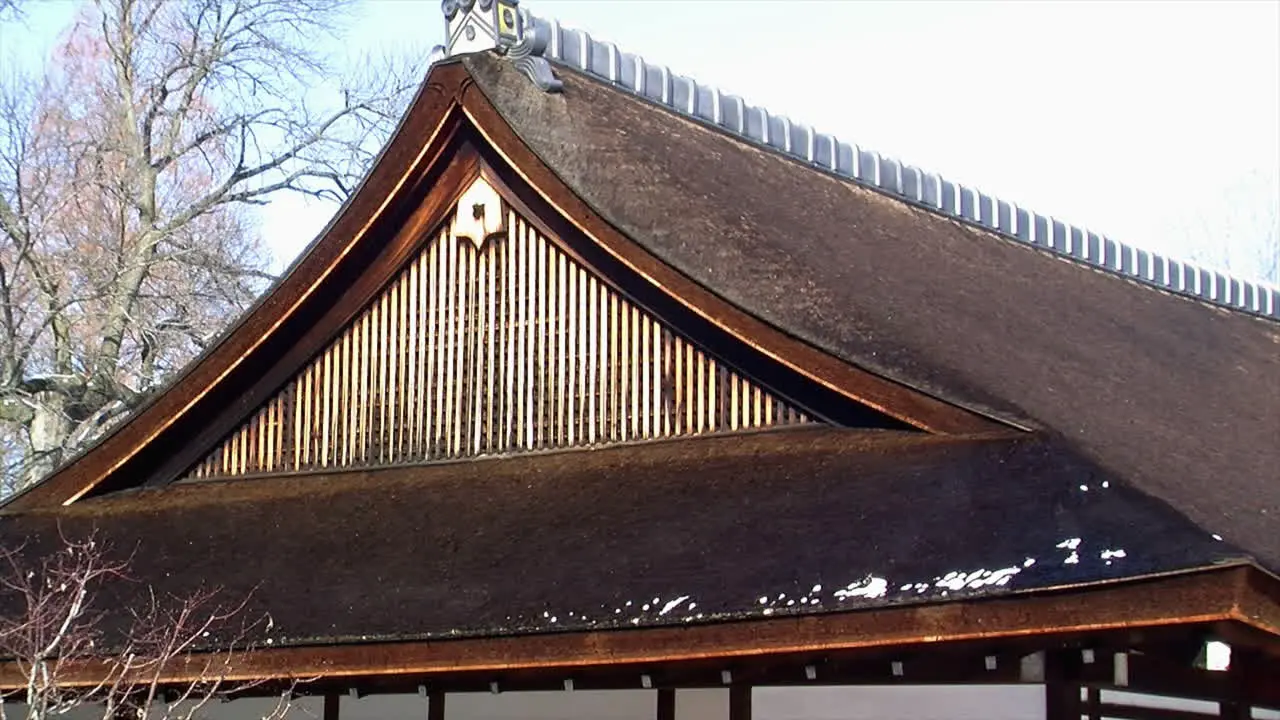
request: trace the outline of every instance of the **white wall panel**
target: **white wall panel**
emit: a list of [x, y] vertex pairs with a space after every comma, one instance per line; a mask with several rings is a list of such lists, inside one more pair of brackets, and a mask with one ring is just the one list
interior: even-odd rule
[[[259, 720], [270, 716], [276, 709], [280, 700], [276, 698], [247, 698], [228, 702], [213, 701], [205, 704], [193, 717], [197, 720]], [[307, 720], [323, 718], [323, 697], [300, 697], [289, 701], [285, 716], [286, 720]]]
[[427, 719], [428, 700], [416, 694], [402, 695], [372, 695], [359, 698], [343, 695], [339, 702], [339, 720], [380, 720], [389, 719], [406, 720]]
[[728, 689], [696, 689], [694, 690], [678, 690], [675, 695], [675, 720], [724, 720], [728, 719], [729, 693]]
[[[653, 720], [656, 712], [656, 691], [634, 690], [617, 691], [595, 691], [553, 692], [448, 694], [446, 698], [446, 720], [620, 720]], [[339, 720], [351, 720], [344, 715]], [[359, 720], [376, 720], [370, 717]]]
[[1045, 716], [1043, 687], [1036, 685], [1020, 686], [927, 686], [776, 688], [757, 688], [753, 694], [753, 720], [1042, 720]]

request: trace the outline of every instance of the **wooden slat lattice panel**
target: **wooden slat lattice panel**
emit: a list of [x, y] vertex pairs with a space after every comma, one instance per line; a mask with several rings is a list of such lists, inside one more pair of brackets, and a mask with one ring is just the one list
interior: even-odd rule
[[479, 247], [444, 230], [333, 344], [188, 474], [190, 478], [209, 478], [342, 467], [379, 466], [752, 429], [810, 422], [809, 417], [720, 363], [604, 283], [515, 214], [509, 213], [506, 234]]

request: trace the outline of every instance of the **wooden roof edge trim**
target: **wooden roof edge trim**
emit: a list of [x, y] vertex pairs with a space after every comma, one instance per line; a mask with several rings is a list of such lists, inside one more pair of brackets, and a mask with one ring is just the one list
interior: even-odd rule
[[1238, 602], [1233, 608], [1232, 619], [1271, 636], [1280, 637], [1280, 577], [1256, 563], [1246, 565], [1247, 571], [1236, 577]]
[[[195, 358], [123, 423], [81, 451], [48, 476], [0, 503], [1, 509], [19, 511], [45, 506], [70, 504], [83, 497], [185, 413], [276, 331], [335, 269], [425, 168], [438, 160], [428, 154], [442, 149], [442, 136], [452, 134], [459, 119], [454, 111], [471, 78], [460, 63], [447, 61], [433, 66], [388, 143], [384, 146], [361, 184], [273, 287], [266, 292], [218, 337], [208, 350]], [[296, 293], [294, 300], [284, 312], [272, 306], [272, 301]], [[261, 325], [260, 332], [251, 338], [247, 331]]]
[[473, 82], [461, 90], [463, 110], [488, 145], [495, 150], [507, 172], [495, 170], [504, 195], [517, 197], [533, 217], [558, 216], [566, 221], [564, 228], [545, 228], [553, 234], [581, 233], [628, 269], [702, 317], [769, 358], [827, 388], [921, 430], [946, 434], [977, 434], [1010, 429], [1031, 431], [1039, 429], [1024, 421], [1005, 418], [969, 408], [851, 364], [752, 315], [665, 263], [617, 228], [576, 194], [518, 135], [479, 88]]
[[[1184, 625], [1204, 625], [1236, 620], [1243, 576], [1250, 567], [1235, 565], [1127, 582], [991, 598], [794, 617], [729, 621], [718, 624], [468, 639], [295, 646], [253, 650], [240, 657], [224, 678], [230, 682], [305, 677], [328, 679], [366, 676], [424, 676], [442, 673], [476, 673], [747, 658], [791, 654], [883, 649], [941, 643], [1014, 641], [1040, 635], [1057, 637], [1131, 631], [1135, 633]], [[88, 684], [95, 680], [87, 668], [59, 671], [69, 684]], [[0, 663], [0, 690], [13, 687], [18, 677], [13, 663]], [[179, 669], [164, 679], [174, 684], [197, 679]], [[202, 667], [198, 656], [191, 662]]]
[[[828, 134], [686, 76], [590, 36], [587, 32], [562, 26], [557, 20], [527, 14], [525, 22], [549, 36], [541, 55], [556, 69], [564, 67], [634, 96], [685, 119], [800, 164], [814, 172], [833, 176], [914, 207], [1095, 270], [1177, 297], [1190, 299], [1216, 309], [1245, 313], [1270, 322], [1280, 321], [1280, 287], [1263, 280], [1248, 280], [1122, 242], [988, 194]], [[609, 56], [613, 62], [601, 63], [600, 57]]]

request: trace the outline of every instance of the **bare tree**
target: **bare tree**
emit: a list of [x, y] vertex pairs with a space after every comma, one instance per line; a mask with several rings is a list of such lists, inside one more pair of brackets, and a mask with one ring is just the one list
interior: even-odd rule
[[167, 375], [204, 349], [229, 317], [241, 311], [271, 278], [250, 209], [284, 190], [341, 201], [356, 185], [419, 80], [421, 67], [412, 61], [368, 67], [360, 77], [341, 78], [317, 49], [341, 26], [347, 0], [99, 0], [86, 8], [42, 77], [0, 77], [0, 451], [12, 465], [4, 474], [12, 490], [46, 474], [142, 401]]
[[[79, 540], [63, 538], [60, 548], [31, 562], [22, 550], [0, 550], [0, 655], [17, 669], [24, 686], [10, 692], [8, 699], [21, 707], [24, 720], [46, 720], [75, 710], [77, 718], [100, 713], [103, 720], [156, 718], [160, 720], [193, 720], [209, 703], [260, 687], [256, 683], [228, 682], [227, 673], [251, 646], [251, 640], [270, 629], [269, 618], [248, 619], [245, 615], [245, 600], [222, 605], [217, 590], [202, 589], [180, 598], [144, 591], [145, 600], [136, 607], [119, 607], [109, 615], [97, 603], [101, 591], [113, 584], [129, 583], [129, 560], [113, 559], [111, 550], [94, 534]], [[265, 717], [275, 720], [289, 711], [295, 686], [289, 685]], [[0, 720], [8, 720], [5, 704], [0, 704]], [[170, 676], [186, 678], [172, 683]]]
[[1189, 252], [1192, 259], [1209, 267], [1220, 268], [1242, 277], [1280, 284], [1280, 178], [1276, 168], [1259, 166], [1234, 178], [1219, 191], [1186, 208], [1176, 222], [1175, 236]]

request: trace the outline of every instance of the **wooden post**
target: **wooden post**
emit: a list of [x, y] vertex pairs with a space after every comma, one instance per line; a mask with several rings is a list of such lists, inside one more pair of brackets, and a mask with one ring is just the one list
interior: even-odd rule
[[1079, 720], [1082, 713], [1081, 686], [1079, 679], [1078, 656], [1074, 654], [1058, 653], [1047, 653], [1045, 659], [1045, 686], [1046, 720]]
[[675, 690], [670, 688], [662, 688], [657, 690], [656, 720], [675, 720]]
[[1248, 703], [1237, 701], [1221, 701], [1219, 717], [1225, 720], [1250, 720], [1252, 717], [1251, 709]]
[[428, 693], [428, 720], [444, 720], [445, 716], [445, 692], [438, 690], [433, 690]]
[[327, 694], [324, 696], [323, 715], [323, 720], [339, 720], [339, 703], [340, 697], [336, 694]]
[[1251, 703], [1246, 701], [1249, 678], [1256, 656], [1243, 647], [1232, 647], [1230, 663], [1226, 671], [1227, 678], [1226, 689], [1227, 697], [1219, 702], [1219, 717], [1225, 720], [1249, 720], [1252, 716]]
[[752, 714], [752, 688], [748, 685], [732, 685], [729, 691], [729, 720], [751, 720]]
[[1090, 687], [1086, 690], [1087, 694], [1082, 714], [1086, 715], [1089, 720], [1101, 720], [1101, 690], [1096, 687]]

